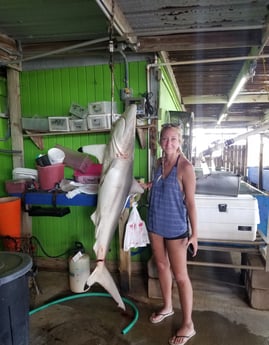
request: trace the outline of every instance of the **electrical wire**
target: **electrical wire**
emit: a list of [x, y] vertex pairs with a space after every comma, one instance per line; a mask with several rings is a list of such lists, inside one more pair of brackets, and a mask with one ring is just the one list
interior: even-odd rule
[[152, 116], [154, 113], [154, 108], [151, 104], [150, 100], [153, 96], [153, 94], [151, 91], [150, 93], [146, 92], [141, 96], [145, 98], [145, 112], [147, 116]]
[[66, 255], [71, 253], [72, 251], [72, 249], [69, 249], [67, 250], [63, 253], [59, 254], [55, 256], [48, 254], [41, 243], [37, 237], [33, 236], [32, 235], [32, 239], [36, 241], [44, 255], [50, 258], [58, 258]]
[[[29, 314], [31, 316], [36, 313], [56, 304], [57, 304], [71, 300], [80, 298], [89, 297], [113, 297], [107, 293], [103, 293], [93, 292], [91, 293], [85, 293], [73, 295], [58, 299], [54, 301], [48, 303], [30, 311]], [[134, 311], [134, 317], [130, 324], [124, 328], [121, 332], [121, 333], [125, 335], [126, 334], [131, 330], [137, 321], [139, 316], [139, 312], [137, 308], [134, 303], [126, 298], [122, 297], [124, 298], [122, 298], [124, 302], [132, 307]]]

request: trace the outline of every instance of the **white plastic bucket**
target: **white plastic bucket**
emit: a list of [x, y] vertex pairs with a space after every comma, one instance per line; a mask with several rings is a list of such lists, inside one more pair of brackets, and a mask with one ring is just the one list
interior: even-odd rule
[[65, 152], [58, 148], [52, 148], [48, 150], [48, 155], [50, 162], [52, 165], [55, 164], [63, 163], [65, 156]]

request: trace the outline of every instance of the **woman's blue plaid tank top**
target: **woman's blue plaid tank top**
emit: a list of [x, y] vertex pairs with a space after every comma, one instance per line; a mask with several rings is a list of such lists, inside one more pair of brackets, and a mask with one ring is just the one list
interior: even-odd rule
[[160, 164], [155, 175], [150, 193], [148, 214], [147, 221], [147, 226], [148, 230], [166, 238], [175, 238], [184, 234], [188, 229], [187, 211], [184, 199], [184, 195], [181, 191], [177, 176], [177, 162], [166, 178], [162, 178], [162, 169]]

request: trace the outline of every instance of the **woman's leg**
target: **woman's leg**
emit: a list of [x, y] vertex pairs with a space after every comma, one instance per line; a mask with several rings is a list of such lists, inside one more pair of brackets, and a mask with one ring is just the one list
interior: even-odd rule
[[[192, 318], [193, 296], [193, 291], [191, 282], [189, 278], [187, 267], [187, 245], [188, 241], [186, 237], [185, 239], [171, 240], [166, 240], [166, 246], [168, 253], [169, 258], [172, 271], [177, 284], [181, 306], [182, 316], [182, 320], [181, 325], [178, 331], [177, 330], [177, 335], [187, 336], [193, 333], [194, 329]], [[178, 343], [180, 344], [180, 339]]]
[[[163, 299], [163, 307], [158, 314], [163, 314], [169, 313], [173, 310], [172, 301], [172, 279], [169, 260], [167, 254], [163, 237], [153, 233], [150, 233], [150, 237], [151, 245], [159, 277], [160, 286]], [[158, 315], [157, 316], [153, 319], [158, 319]]]

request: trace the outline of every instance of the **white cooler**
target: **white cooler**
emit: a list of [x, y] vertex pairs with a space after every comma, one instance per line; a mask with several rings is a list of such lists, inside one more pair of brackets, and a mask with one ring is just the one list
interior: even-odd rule
[[198, 238], [201, 239], [237, 240], [246, 240], [254, 241], [256, 238], [257, 225], [260, 221], [258, 203], [256, 198], [249, 194], [240, 194], [236, 197], [220, 196], [197, 194], [195, 196], [197, 210], [198, 224]]

